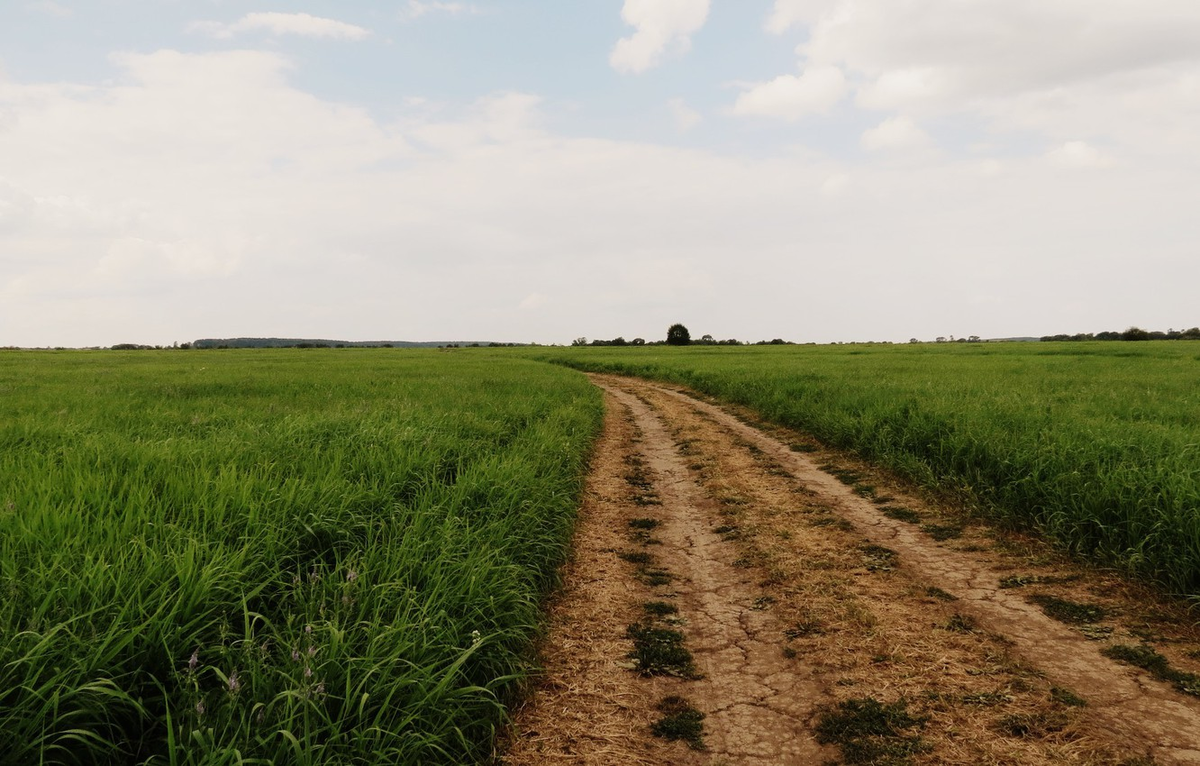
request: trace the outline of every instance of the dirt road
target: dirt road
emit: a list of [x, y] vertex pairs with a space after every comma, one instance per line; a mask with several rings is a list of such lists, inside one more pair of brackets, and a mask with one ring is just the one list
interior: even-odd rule
[[502, 764], [792, 764], [846, 763], [1198, 764], [1200, 754], [1200, 638], [1181, 609], [1102, 572], [1072, 566], [1034, 542], [987, 528], [797, 434], [750, 425], [736, 415], [665, 385], [599, 375], [592, 379], [608, 393], [609, 413], [581, 510], [573, 560], [551, 611], [551, 628], [543, 650], [546, 674], [516, 717]]

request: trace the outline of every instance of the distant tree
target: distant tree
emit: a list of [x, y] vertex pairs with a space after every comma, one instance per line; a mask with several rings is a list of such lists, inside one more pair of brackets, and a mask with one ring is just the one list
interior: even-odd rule
[[691, 340], [689, 331], [684, 325], [678, 323], [671, 325], [668, 331], [666, 341], [667, 345], [674, 345], [681, 346], [690, 344]]
[[711, 345], [716, 343], [714, 337], [710, 334], [705, 334], [700, 338], [700, 343]]
[[588, 339], [582, 336], [573, 340], [571, 343], [572, 346], [584, 346], [588, 345]]
[[637, 337], [630, 341], [630, 345], [637, 346], [641, 346], [645, 345], [645, 339]]
[[914, 337], [909, 339], [909, 343], [911, 344], [915, 344], [920, 343], [919, 339], [918, 339]]

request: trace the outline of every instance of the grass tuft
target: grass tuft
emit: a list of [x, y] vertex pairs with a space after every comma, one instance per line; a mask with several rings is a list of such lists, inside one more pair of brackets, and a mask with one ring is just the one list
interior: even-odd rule
[[685, 741], [691, 749], [701, 751], [707, 749], [702, 739], [704, 714], [695, 708], [684, 698], [672, 695], [664, 698], [655, 708], [664, 715], [650, 727], [655, 736], [674, 741]]
[[1087, 706], [1087, 702], [1070, 690], [1065, 688], [1055, 686], [1050, 689], [1050, 697], [1052, 701], [1067, 707], [1083, 707]]
[[1200, 696], [1200, 676], [1189, 672], [1181, 671], [1171, 666], [1168, 659], [1147, 645], [1134, 646], [1118, 644], [1102, 649], [1102, 654], [1117, 661], [1147, 670], [1155, 678], [1172, 684], [1177, 690], [1193, 696]]
[[889, 571], [895, 568], [898, 556], [896, 552], [885, 547], [872, 544], [858, 546], [863, 556], [863, 565], [870, 571]]
[[912, 524], [920, 523], [922, 516], [915, 511], [907, 507], [895, 505], [885, 505], [880, 507], [880, 512], [889, 517], [900, 521]]
[[1098, 605], [1080, 603], [1048, 595], [1030, 595], [1028, 599], [1039, 606], [1047, 616], [1066, 624], [1081, 625], [1099, 622], [1106, 618], [1106, 610]]
[[634, 650], [628, 656], [637, 662], [639, 673], [646, 676], [668, 675], [686, 679], [695, 679], [700, 677], [695, 667], [693, 655], [683, 644], [685, 636], [679, 631], [641, 623], [633, 623], [627, 629], [627, 636], [634, 642]]
[[653, 564], [654, 558], [652, 555], [643, 551], [623, 551], [618, 553], [619, 558], [627, 562], [643, 566]]
[[905, 733], [911, 729], [923, 726], [926, 719], [912, 716], [907, 712], [907, 704], [903, 699], [887, 705], [872, 698], [843, 700], [835, 708], [827, 708], [820, 713], [816, 724], [817, 740], [823, 744], [836, 744], [841, 748], [846, 764], [875, 764], [879, 766], [899, 766], [908, 762], [911, 757], [925, 750], [926, 746], [919, 736]]
[[648, 601], [643, 603], [643, 610], [649, 614], [658, 617], [662, 617], [677, 614], [679, 610], [675, 605], [662, 601]]
[[963, 532], [963, 527], [955, 525], [945, 525], [925, 524], [920, 527], [921, 531], [933, 538], [936, 541], [942, 541], [959, 538]]

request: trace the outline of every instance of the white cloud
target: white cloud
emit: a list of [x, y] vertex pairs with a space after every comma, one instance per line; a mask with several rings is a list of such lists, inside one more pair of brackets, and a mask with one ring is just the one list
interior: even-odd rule
[[825, 113], [843, 98], [847, 90], [846, 80], [841, 70], [836, 66], [809, 67], [798, 76], [782, 75], [768, 82], [756, 84], [739, 96], [733, 108], [735, 114], [779, 117], [794, 120], [812, 114]]
[[68, 18], [74, 15], [74, 10], [51, 0], [38, 0], [37, 2], [30, 3], [29, 7], [34, 10], [52, 15], [59, 18]]
[[543, 294], [535, 292], [528, 295], [519, 303], [518, 308], [524, 311], [532, 311], [540, 308], [546, 305], [549, 299]]
[[1083, 141], [1068, 141], [1048, 153], [1047, 157], [1056, 165], [1061, 167], [1081, 169], [1100, 168], [1110, 167], [1113, 163], [1111, 159], [1094, 147]]
[[821, 195], [825, 197], [838, 197], [843, 195], [848, 192], [852, 184], [852, 179], [847, 173], [835, 173], [824, 180], [821, 185], [820, 190]]
[[431, 13], [443, 13], [451, 15], [475, 15], [481, 13], [481, 9], [472, 4], [460, 2], [444, 2], [436, 0], [409, 0], [407, 8], [401, 12], [401, 17], [410, 20], [414, 20]]
[[859, 90], [857, 100], [860, 105], [868, 108], [883, 110], [905, 107], [910, 107], [935, 101], [946, 94], [949, 89], [946, 72], [930, 67], [909, 67], [887, 71]]
[[610, 54], [610, 65], [621, 73], [641, 73], [658, 65], [667, 52], [686, 52], [690, 47], [690, 37], [705, 25], [709, 9], [709, 0], [625, 0], [621, 15], [624, 21], [637, 29], [633, 35], [619, 40]]
[[775, 34], [782, 34], [794, 26], [804, 24], [811, 24], [836, 5], [836, 0], [776, 0], [766, 23], [766, 29]]
[[685, 132], [699, 124], [703, 119], [700, 113], [689, 107], [682, 98], [677, 97], [669, 100], [667, 104], [678, 130]]
[[273, 35], [289, 35], [347, 40], [361, 40], [371, 35], [370, 31], [362, 27], [332, 19], [318, 17], [303, 13], [258, 12], [248, 14], [230, 24], [210, 21], [194, 22], [189, 26], [189, 30], [205, 33], [221, 39], [229, 39], [239, 34], [263, 30]]
[[1194, 42], [1200, 35], [1200, 6], [1190, 0], [1152, 0], [1135, 6], [1127, 0], [1060, 0], [1043, 3], [1014, 3], [1009, 0], [978, 0], [968, 3], [946, 3], [941, 0], [913, 0], [901, 4], [888, 0], [836, 0], [820, 13], [806, 15], [811, 25], [809, 39], [799, 48], [802, 56], [816, 63], [837, 63], [866, 80], [878, 97], [895, 99], [882, 108], [900, 108], [905, 100], [937, 99], [941, 107], [958, 108], [964, 101], [1067, 86], [1116, 73], [1200, 58]]
[[870, 151], [912, 149], [925, 147], [931, 144], [930, 137], [909, 118], [901, 116], [886, 119], [876, 127], [867, 130], [862, 134], [861, 143], [864, 148]]
[[[765, 26], [770, 33], [796, 35], [799, 63], [804, 72], [834, 66], [842, 70], [854, 104], [862, 109], [904, 114], [927, 123], [937, 120], [957, 126], [961, 146], [982, 135], [1033, 156], [1039, 143], [1061, 146], [1072, 140], [1109, 148], [1118, 155], [1200, 157], [1200, 30], [1200, 4], [1190, 0], [1060, 0], [1039, 3], [990, 0], [948, 3], [941, 0], [775, 0]], [[788, 92], [799, 92], [798, 78], [789, 72], [742, 95], [733, 111], [793, 119], [804, 110], [784, 108]]]

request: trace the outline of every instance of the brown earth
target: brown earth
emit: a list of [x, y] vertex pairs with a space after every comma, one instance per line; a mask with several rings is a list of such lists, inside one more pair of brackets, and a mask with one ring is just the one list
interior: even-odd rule
[[[673, 387], [637, 380], [595, 375], [608, 398], [609, 412], [585, 492], [571, 564], [550, 611], [550, 628], [542, 650], [545, 674], [519, 710], [498, 761], [509, 766], [551, 764], [815, 764], [826, 762], [1008, 764], [1200, 764], [1200, 700], [1176, 687], [1199, 691], [1200, 639], [1192, 616], [1177, 604], [1106, 572], [1069, 563], [1036, 541], [995, 529], [802, 435], [755, 423], [748, 413], [724, 409]], [[633, 659], [628, 626], [678, 630], [694, 658], [694, 671], [649, 675]], [[680, 697], [704, 714], [701, 749], [655, 736], [650, 727], [665, 716], [656, 707], [667, 697]], [[834, 731], [835, 714], [875, 704], [874, 709], [904, 712], [887, 736], [859, 739]], [[1101, 655], [1102, 648], [1117, 645], [1154, 647], [1182, 680], [1173, 685]], [[646, 602], [675, 607], [676, 614], [652, 616]]]

